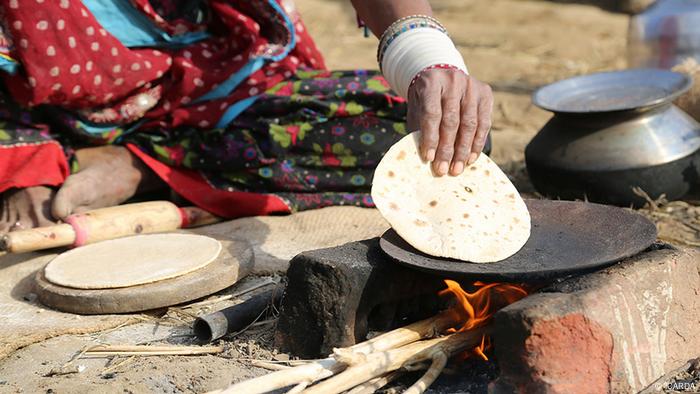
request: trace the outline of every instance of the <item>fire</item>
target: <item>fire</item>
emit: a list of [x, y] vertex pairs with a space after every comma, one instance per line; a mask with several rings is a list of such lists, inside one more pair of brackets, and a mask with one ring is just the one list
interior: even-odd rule
[[[470, 330], [483, 325], [500, 309], [527, 296], [528, 292], [521, 286], [504, 283], [491, 283], [487, 284], [479, 281], [472, 283], [476, 290], [471, 293], [464, 290], [457, 281], [445, 280], [447, 288], [439, 292], [440, 296], [452, 295], [457, 303], [453, 306], [460, 315], [462, 322], [460, 326], [451, 329], [450, 332], [456, 332]], [[491, 346], [489, 338], [485, 334], [480, 345], [473, 349], [473, 353], [487, 361], [488, 359], [484, 352]]]

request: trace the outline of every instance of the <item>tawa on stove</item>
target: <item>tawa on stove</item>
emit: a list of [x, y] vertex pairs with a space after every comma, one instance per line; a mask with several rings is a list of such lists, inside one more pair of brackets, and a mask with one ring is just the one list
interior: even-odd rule
[[656, 226], [640, 214], [617, 207], [581, 202], [541, 200], [525, 200], [531, 215], [532, 227], [530, 238], [520, 251], [508, 258], [495, 263], [474, 263], [426, 255], [412, 247], [392, 229], [384, 233], [380, 240], [380, 248], [396, 262], [422, 271], [452, 279], [468, 279], [489, 281], [530, 282], [553, 279], [571, 274], [590, 272], [613, 264], [623, 259], [640, 253], [653, 244], [657, 236]]

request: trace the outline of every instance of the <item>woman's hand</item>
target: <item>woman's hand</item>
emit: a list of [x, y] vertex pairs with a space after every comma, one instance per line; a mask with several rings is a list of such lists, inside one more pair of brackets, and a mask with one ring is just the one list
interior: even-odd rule
[[447, 69], [432, 69], [422, 73], [410, 89], [408, 95], [408, 131], [421, 130], [420, 152], [424, 160], [433, 162], [433, 171], [440, 177], [447, 174], [458, 175], [462, 173], [466, 165], [472, 164], [484, 148], [491, 125], [491, 116], [493, 105], [493, 96], [490, 86], [457, 70]]

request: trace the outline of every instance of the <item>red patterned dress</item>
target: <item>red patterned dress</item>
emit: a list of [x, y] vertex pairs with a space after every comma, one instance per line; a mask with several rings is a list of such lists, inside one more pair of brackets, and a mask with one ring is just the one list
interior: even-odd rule
[[4, 80], [0, 92], [0, 193], [9, 189], [43, 185], [57, 188], [76, 167], [72, 152], [82, 147], [109, 144], [124, 145], [161, 177], [173, 190], [195, 204], [223, 217], [234, 217], [278, 213], [334, 205], [373, 206], [368, 193], [374, 167], [391, 144], [405, 134], [405, 102], [390, 91], [382, 76], [361, 70], [342, 72], [327, 72], [321, 56], [290, 1], [265, 0], [116, 0], [109, 2], [94, 0], [0, 0], [0, 74]]

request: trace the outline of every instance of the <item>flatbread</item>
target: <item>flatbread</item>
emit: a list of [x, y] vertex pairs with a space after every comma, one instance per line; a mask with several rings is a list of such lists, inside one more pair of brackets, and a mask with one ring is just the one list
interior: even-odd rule
[[528, 240], [530, 233], [530, 216], [526, 206], [515, 187], [495, 163], [483, 153], [473, 165], [466, 168], [462, 175], [437, 177], [432, 171], [430, 164], [422, 161], [418, 149], [420, 134], [416, 132], [406, 136], [389, 149], [375, 171], [371, 193], [377, 208], [400, 236], [419, 251], [433, 256], [450, 258], [477, 263], [484, 263], [500, 261], [516, 253]]
[[48, 281], [61, 286], [82, 289], [104, 289], [128, 287], [155, 282], [183, 275], [203, 267], [215, 260], [221, 251], [221, 243], [214, 238], [191, 234], [149, 234], [104, 241], [80, 247], [61, 254], [51, 261], [45, 268], [45, 277]]

